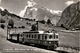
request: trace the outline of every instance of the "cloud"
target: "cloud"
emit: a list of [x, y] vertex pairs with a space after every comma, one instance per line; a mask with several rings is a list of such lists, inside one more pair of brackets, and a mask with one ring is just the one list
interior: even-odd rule
[[63, 12], [60, 10], [54, 10], [47, 8], [47, 10], [51, 12], [53, 14], [59, 14]]
[[0, 5], [1, 3], [1, 1], [3, 0], [0, 0]]
[[[0, 6], [0, 8], [3, 12], [4, 8]], [[1, 3], [1, 1], [3, 0], [0, 0], [0, 5]]]
[[32, 0], [27, 2], [28, 6], [27, 4], [28, 7], [32, 7], [37, 4]]
[[53, 10], [53, 13], [58, 14], [62, 13], [62, 11], [58, 10]]
[[74, 3], [76, 3], [72, 0], [70, 1], [65, 2], [66, 5], [68, 6]]

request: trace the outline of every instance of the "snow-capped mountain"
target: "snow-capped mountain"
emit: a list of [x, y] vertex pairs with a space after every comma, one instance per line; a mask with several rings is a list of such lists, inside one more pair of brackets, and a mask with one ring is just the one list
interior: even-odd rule
[[52, 23], [56, 25], [56, 24], [60, 18], [60, 16], [62, 12], [63, 11], [57, 10], [53, 10], [39, 5], [35, 2], [32, 0], [31, 0], [27, 2], [27, 4], [24, 9], [20, 12], [20, 16], [26, 18], [39, 20], [43, 20], [47, 21], [47, 19], [50, 19]]

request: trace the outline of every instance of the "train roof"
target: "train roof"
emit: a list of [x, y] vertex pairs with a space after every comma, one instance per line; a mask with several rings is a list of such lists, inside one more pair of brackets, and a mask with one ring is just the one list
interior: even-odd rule
[[40, 33], [37, 31], [30, 31], [28, 32], [22, 32], [25, 33]]
[[52, 35], [54, 33], [50, 33], [42, 31], [32, 31], [28, 32], [22, 32], [25, 33], [31, 33], [42, 34], [47, 34]]

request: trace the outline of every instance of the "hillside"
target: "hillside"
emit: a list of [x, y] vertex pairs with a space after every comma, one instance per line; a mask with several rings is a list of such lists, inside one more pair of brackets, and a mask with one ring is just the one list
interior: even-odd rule
[[64, 10], [61, 16], [61, 18], [58, 23], [58, 24], [56, 25], [61, 26], [67, 29], [78, 29], [76, 30], [80, 29], [80, 6], [79, 8], [80, 4], [79, 5], [80, 2], [77, 3], [75, 3], [69, 6], [65, 9]]
[[[23, 25], [23, 28], [24, 26], [23, 31], [24, 29], [28, 31], [31, 30], [31, 26], [37, 22], [33, 19], [23, 18], [9, 12], [5, 9], [4, 11], [0, 10], [0, 21], [1, 22], [1, 20], [4, 20], [6, 22], [2, 23], [0, 23], [1, 24], [0, 25], [3, 24], [7, 27], [7, 23], [8, 24], [10, 19], [12, 19], [14, 23], [14, 28], [17, 28], [17, 30], [20, 29], [22, 30], [21, 26], [22, 27]], [[48, 31], [46, 29], [50, 30], [47, 28], [50, 28], [52, 25], [51, 24], [49, 25], [45, 23], [46, 24], [44, 24], [40, 22], [39, 23], [39, 30], [43, 30]], [[48, 26], [45, 28], [43, 27]]]
[[[11, 18], [14, 22], [14, 27], [26, 26], [26, 21], [21, 20], [21, 17], [18, 16], [7, 11], [6, 8], [3, 12], [0, 8], [0, 23], [5, 24], [6, 27], [8, 23]], [[2, 23], [2, 21], [3, 20], [6, 22]]]

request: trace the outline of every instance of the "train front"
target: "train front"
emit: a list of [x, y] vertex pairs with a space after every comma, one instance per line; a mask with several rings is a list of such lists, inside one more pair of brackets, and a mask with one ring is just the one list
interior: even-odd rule
[[59, 43], [59, 34], [58, 33], [54, 31], [55, 32], [47, 32], [41, 31], [38, 33], [43, 34], [43, 40], [45, 41], [44, 44], [44, 45], [48, 46], [49, 49], [56, 49], [58, 47]]

